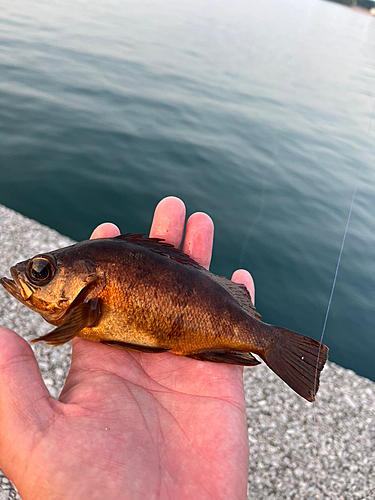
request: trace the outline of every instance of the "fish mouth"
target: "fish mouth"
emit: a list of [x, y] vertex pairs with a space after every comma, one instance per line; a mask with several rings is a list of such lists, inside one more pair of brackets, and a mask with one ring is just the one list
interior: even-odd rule
[[23, 302], [23, 299], [20, 293], [16, 284], [16, 282], [11, 279], [4, 277], [0, 279], [0, 284], [13, 296], [18, 300], [22, 302]]
[[0, 284], [15, 298], [24, 305], [43, 316], [48, 322], [50, 314], [53, 319], [58, 319], [65, 311], [61, 312], [61, 308], [56, 307], [57, 311], [51, 314], [46, 307], [41, 307], [33, 303], [31, 299], [33, 295], [39, 288], [27, 282], [25, 279], [23, 270], [18, 270], [16, 265], [9, 270], [13, 279], [10, 279], [6, 277], [0, 278]]
[[33, 286], [23, 281], [15, 267], [12, 267], [10, 270], [13, 280], [8, 278], [4, 277], [0, 279], [0, 284], [14, 297], [22, 303], [26, 303], [30, 298], [36, 290]]
[[28, 283], [25, 282], [16, 267], [12, 267], [10, 270], [13, 280], [6, 277], [0, 278], [0, 284], [15, 298], [24, 305], [36, 312], [42, 315], [43, 318], [48, 322], [55, 324], [55, 321], [61, 319], [59, 318], [67, 312], [60, 307], [55, 307], [57, 310], [52, 313], [48, 311], [46, 307], [39, 307], [32, 303], [30, 299], [37, 289], [37, 288]]
[[98, 283], [98, 278], [88, 283], [78, 294], [73, 301], [69, 304], [68, 299], [60, 299], [68, 302], [65, 308], [55, 304], [49, 304], [44, 302], [41, 298], [36, 305], [31, 299], [33, 295], [39, 288], [25, 281], [24, 273], [23, 269], [18, 270], [16, 265], [9, 270], [13, 279], [10, 279], [6, 277], [0, 278], [0, 284], [15, 298], [25, 306], [38, 313], [48, 322], [52, 324], [57, 325], [76, 307], [84, 301], [89, 293], [96, 287]]

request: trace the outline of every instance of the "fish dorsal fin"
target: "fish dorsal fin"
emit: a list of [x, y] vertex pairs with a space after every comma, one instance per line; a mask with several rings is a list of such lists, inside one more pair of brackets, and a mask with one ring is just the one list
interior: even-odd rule
[[222, 286], [232, 295], [245, 311], [247, 313], [254, 318], [260, 320], [261, 316], [256, 310], [254, 306], [250, 295], [245, 285], [233, 282], [222, 276], [215, 275], [211, 273], [211, 278]]
[[123, 234], [116, 237], [113, 239], [119, 239], [148, 248], [149, 251], [162, 255], [182, 264], [191, 266], [198, 269], [202, 269], [200, 265], [186, 254], [172, 245], [168, 243], [164, 240], [160, 238], [145, 238], [143, 234], [136, 234], [126, 233], [128, 234]]
[[202, 271], [203, 273], [207, 273], [211, 278], [225, 288], [235, 299], [239, 303], [246, 313], [259, 320], [262, 316], [256, 311], [251, 299], [251, 297], [245, 285], [235, 283], [224, 277], [215, 275], [203, 268], [195, 261], [182, 251], [160, 238], [144, 238], [145, 234], [136, 234], [126, 233], [113, 238], [126, 241], [146, 247], [151, 251], [162, 255], [182, 264], [191, 266]]

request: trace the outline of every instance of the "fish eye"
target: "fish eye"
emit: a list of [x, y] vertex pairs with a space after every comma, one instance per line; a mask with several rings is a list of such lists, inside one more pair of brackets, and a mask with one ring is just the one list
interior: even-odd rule
[[53, 262], [49, 258], [45, 257], [35, 257], [31, 259], [27, 267], [26, 272], [27, 277], [33, 284], [40, 285], [45, 285], [51, 281], [55, 273], [55, 267]]

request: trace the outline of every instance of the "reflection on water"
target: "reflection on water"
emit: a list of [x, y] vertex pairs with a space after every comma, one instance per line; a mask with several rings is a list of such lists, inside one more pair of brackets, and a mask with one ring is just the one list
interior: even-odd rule
[[159, 1], [90, 3], [82, 2], [24, 2], [23, 9], [6, 0], [0, 21], [0, 115], [1, 167], [0, 202], [77, 239], [85, 239], [98, 221], [113, 220], [126, 232], [147, 232], [153, 208], [161, 197], [172, 193], [186, 200], [188, 211], [205, 210], [215, 219], [216, 233], [213, 272], [229, 275], [238, 265], [252, 270], [257, 286], [257, 306], [264, 320], [319, 338], [357, 174], [363, 168], [325, 337], [332, 360], [373, 379], [372, 354], [375, 347], [373, 304], [375, 300], [373, 255], [374, 241], [374, 125], [372, 116], [375, 96], [375, 20], [338, 5], [321, 1], [217, 2], [212, 5], [197, 2], [164, 3]]

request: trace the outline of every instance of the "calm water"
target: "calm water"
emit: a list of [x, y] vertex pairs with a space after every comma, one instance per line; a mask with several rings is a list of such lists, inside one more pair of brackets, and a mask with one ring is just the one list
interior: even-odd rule
[[356, 178], [361, 166], [362, 170], [325, 337], [333, 361], [375, 380], [373, 357], [375, 349], [375, 262], [375, 185], [374, 152], [375, 120], [372, 116], [375, 100], [375, 19], [338, 5], [314, 0], [225, 1], [208, 2], [197, 0], [163, 1], [17, 1], [3, 0], [0, 16], [0, 202], [77, 240], [86, 239], [95, 225], [108, 219], [118, 224], [124, 232], [148, 232], [153, 208], [162, 197], [173, 193], [186, 201], [188, 212], [207, 210], [217, 224], [212, 271], [229, 276], [236, 267], [247, 267], [253, 274], [257, 287], [257, 307], [265, 321], [291, 328], [316, 338], [320, 336]]

